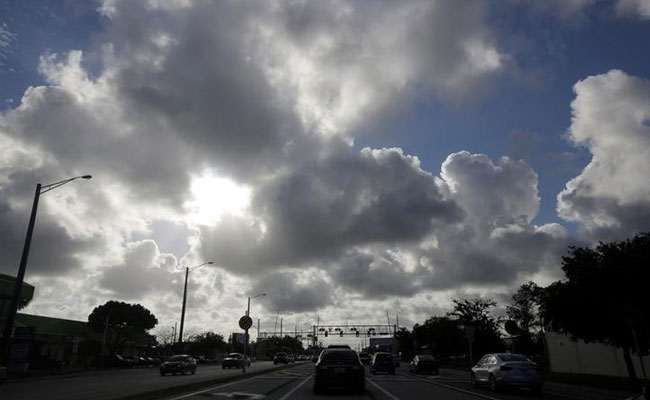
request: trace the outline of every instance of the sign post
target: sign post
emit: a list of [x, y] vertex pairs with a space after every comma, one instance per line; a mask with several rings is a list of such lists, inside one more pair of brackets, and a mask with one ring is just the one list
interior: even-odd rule
[[[252, 318], [247, 315], [243, 315], [239, 320], [239, 327], [245, 331], [244, 350], [244, 355], [246, 358], [247, 354], [247, 347], [249, 339], [248, 331], [251, 327], [253, 323], [253, 322]], [[246, 360], [244, 360], [243, 367], [242, 369], [245, 371], [245, 368]]]

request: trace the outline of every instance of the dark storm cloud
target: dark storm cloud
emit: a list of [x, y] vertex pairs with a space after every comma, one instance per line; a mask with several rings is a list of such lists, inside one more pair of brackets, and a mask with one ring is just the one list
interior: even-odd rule
[[267, 293], [264, 302], [264, 307], [269, 310], [273, 310], [285, 312], [302, 312], [314, 310], [330, 305], [334, 300], [333, 296], [334, 292], [331, 284], [319, 276], [311, 275], [309, 271], [298, 275], [293, 271], [277, 271], [268, 274], [257, 280], [253, 286], [252, 292], [259, 293]]
[[204, 229], [202, 233], [202, 256], [232, 267], [234, 273], [247, 273], [279, 265], [300, 265], [311, 260], [326, 260], [337, 257], [350, 247], [378, 243], [398, 243], [418, 240], [437, 227], [460, 220], [463, 216], [462, 210], [452, 201], [446, 199], [433, 176], [420, 169], [418, 158], [405, 155], [399, 149], [363, 150], [357, 153], [350, 151], [308, 164], [268, 182], [254, 193], [253, 208], [261, 218], [257, 225], [226, 218], [220, 227]]

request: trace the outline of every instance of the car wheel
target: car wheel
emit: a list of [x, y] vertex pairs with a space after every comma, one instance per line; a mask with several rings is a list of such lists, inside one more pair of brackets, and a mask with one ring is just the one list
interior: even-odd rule
[[196, 372], [196, 368], [195, 368], [193, 369], [192, 369], [191, 373], [193, 376]]
[[222, 366], [222, 369], [225, 370], [227, 368], [224, 366]]
[[478, 388], [478, 381], [476, 379], [476, 375], [475, 377], [473, 371], [470, 375], [469, 373], [469, 379], [471, 383], [472, 381], [472, 386], [474, 389]]
[[356, 392], [359, 394], [364, 394], [365, 392], [365, 382], [356, 387]]
[[167, 375], [164, 373], [166, 372], [161, 371], [160, 370], [160, 375], [163, 376]]
[[277, 362], [273, 361], [275, 362], [272, 364], [277, 365]]
[[542, 392], [542, 386], [534, 386], [530, 388], [535, 395], [540, 395]]
[[490, 375], [489, 380], [489, 385], [490, 389], [494, 392], [498, 392], [499, 390], [499, 388], [495, 378], [494, 375]]

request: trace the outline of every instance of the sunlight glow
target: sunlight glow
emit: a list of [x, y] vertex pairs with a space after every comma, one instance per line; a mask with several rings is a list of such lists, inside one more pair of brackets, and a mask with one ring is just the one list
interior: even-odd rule
[[192, 200], [185, 203], [189, 218], [191, 222], [204, 225], [213, 225], [222, 219], [224, 215], [243, 215], [245, 211], [250, 205], [250, 189], [244, 186], [240, 186], [230, 180], [209, 174], [205, 174], [193, 180], [191, 186]]

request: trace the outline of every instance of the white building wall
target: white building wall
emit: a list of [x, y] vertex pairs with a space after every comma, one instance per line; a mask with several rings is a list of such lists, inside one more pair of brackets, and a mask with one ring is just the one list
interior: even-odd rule
[[[623, 356], [622, 350], [614, 347], [598, 343], [586, 343], [582, 341], [572, 341], [568, 335], [551, 332], [545, 333], [551, 372], [570, 373], [628, 377], [628, 373]], [[632, 357], [638, 377], [643, 377], [638, 356], [632, 353]], [[650, 357], [645, 356], [643, 360], [646, 372], [650, 372]]]

